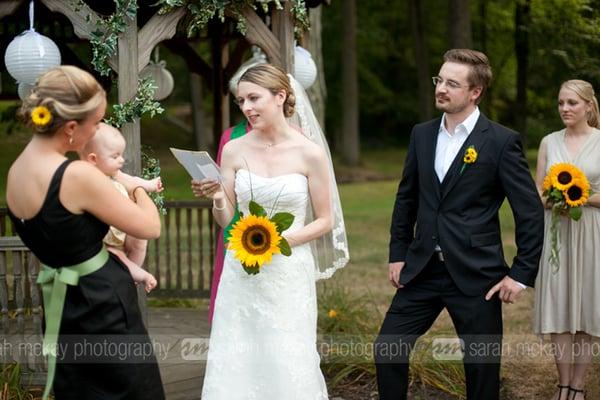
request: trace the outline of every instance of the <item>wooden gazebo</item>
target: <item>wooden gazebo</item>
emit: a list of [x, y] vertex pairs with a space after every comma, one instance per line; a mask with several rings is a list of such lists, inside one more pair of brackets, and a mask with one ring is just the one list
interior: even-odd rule
[[[244, 36], [235, 32], [235, 17], [227, 14], [224, 22], [214, 19], [208, 23], [205, 35], [189, 39], [183, 26], [187, 11], [184, 7], [159, 16], [156, 8], [150, 5], [156, 2], [145, 1], [138, 8], [137, 15], [127, 20], [127, 29], [118, 37], [118, 51], [108, 62], [114, 73], [103, 77], [90, 66], [89, 60], [82, 60], [68, 44], [85, 43], [98, 28], [97, 20], [114, 12], [115, 3], [104, 0], [87, 0], [83, 2], [68, 0], [35, 0], [36, 30], [52, 39], [59, 46], [64, 64], [77, 65], [93, 73], [106, 88], [110, 88], [113, 80], [117, 78], [118, 102], [123, 104], [135, 95], [140, 71], [148, 64], [153, 48], [160, 43], [170, 51], [182, 57], [191, 73], [200, 77], [213, 94], [213, 142], [217, 144], [221, 133], [229, 124], [228, 82], [241, 64], [251, 45], [260, 47], [271, 62], [289, 71], [293, 71], [293, 52], [294, 30], [290, 0], [281, 0], [282, 9], [271, 6], [268, 13], [248, 7], [243, 9], [247, 30]], [[35, 284], [37, 269], [31, 256], [17, 237], [0, 237], [0, 296], [2, 333], [14, 332], [8, 323], [10, 313], [16, 313], [17, 321], [16, 334], [23, 336], [25, 329], [24, 309], [31, 308], [35, 335], [41, 334], [41, 320], [39, 291]], [[4, 54], [6, 47], [15, 36], [29, 28], [28, 19], [29, 0], [2, 0], [0, 4], [0, 53]], [[125, 157], [128, 162], [125, 168], [129, 173], [139, 175], [141, 168], [141, 146], [140, 123], [137, 119], [121, 128], [128, 144]], [[185, 204], [172, 215], [166, 214], [166, 238], [160, 241], [169, 240], [169, 218], [178, 222], [181, 216], [190, 231], [191, 211]], [[190, 40], [209, 40], [211, 51], [210, 62], [203, 59], [194, 48]], [[191, 247], [191, 235], [179, 238], [179, 224], [176, 234], [170, 233], [178, 239], [171, 250], [177, 253], [177, 263], [189, 261], [180, 259], [179, 248], [181, 242], [189, 241]], [[200, 273], [200, 293], [206, 297], [211, 279], [201, 278], [208, 273]], [[0, 236], [4, 236], [8, 230], [6, 216], [0, 213]], [[208, 214], [203, 220], [199, 212], [198, 217], [194, 217], [200, 227], [212, 223]], [[11, 292], [14, 298], [10, 307], [7, 274], [15, 279]], [[16, 93], [0, 93], [0, 99], [17, 99]], [[309, 6], [318, 6], [323, 0], [306, 1]], [[188, 274], [176, 265], [178, 277]], [[2, 79], [10, 79], [3, 66]], [[172, 283], [176, 289], [180, 289], [180, 280]], [[13, 262], [13, 271], [7, 262], [10, 258]], [[210, 247], [213, 243], [204, 243], [203, 247]]]
[[[281, 0], [282, 10], [272, 6], [268, 15], [247, 5], [242, 11], [247, 27], [245, 36], [235, 33], [233, 16], [227, 16], [224, 22], [214, 20], [209, 22], [205, 39], [211, 42], [211, 61], [207, 62], [196, 52], [178, 26], [187, 13], [186, 8], [181, 7], [163, 15], [158, 15], [157, 8], [147, 4], [139, 5], [137, 15], [127, 20], [128, 27], [118, 40], [118, 52], [110, 59], [109, 64], [118, 76], [118, 102], [123, 103], [135, 96], [139, 73], [149, 62], [152, 50], [161, 41], [172, 52], [183, 57], [190, 71], [199, 75], [212, 90], [213, 98], [213, 136], [216, 143], [222, 131], [229, 123], [229, 111], [227, 95], [227, 83], [239, 66], [250, 45], [256, 45], [264, 51], [270, 62], [282, 67], [287, 71], [293, 71], [293, 54], [294, 26], [291, 13], [291, 1]], [[89, 69], [89, 62], [80, 60], [65, 43], [90, 39], [91, 33], [98, 29], [97, 21], [101, 16], [113, 13], [115, 5], [110, 2], [99, 0], [88, 0], [75, 7], [72, 0], [36, 0], [36, 20], [39, 26], [38, 30], [53, 39], [59, 46], [65, 63], [75, 64]], [[29, 0], [6, 0], [0, 3], [0, 18], [4, 27], [0, 34], [0, 52], [4, 50], [15, 35], [26, 29]], [[138, 119], [122, 128], [128, 144], [126, 158], [132, 164], [125, 166], [128, 171], [137, 175], [140, 171], [140, 127]], [[310, 6], [317, 6], [322, 0], [308, 1]], [[108, 80], [95, 74], [106, 84]]]

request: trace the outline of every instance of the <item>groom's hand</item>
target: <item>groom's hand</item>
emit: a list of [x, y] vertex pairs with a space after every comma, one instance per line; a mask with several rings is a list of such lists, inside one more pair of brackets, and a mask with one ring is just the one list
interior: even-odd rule
[[405, 264], [405, 262], [395, 262], [393, 263], [389, 263], [389, 273], [388, 277], [390, 281], [395, 288], [403, 288], [404, 285], [399, 284], [400, 278], [400, 274]]
[[498, 292], [499, 299], [505, 303], [513, 304], [517, 300], [521, 293], [525, 289], [514, 280], [507, 275], [498, 283], [487, 292], [485, 299], [490, 300], [495, 293]]

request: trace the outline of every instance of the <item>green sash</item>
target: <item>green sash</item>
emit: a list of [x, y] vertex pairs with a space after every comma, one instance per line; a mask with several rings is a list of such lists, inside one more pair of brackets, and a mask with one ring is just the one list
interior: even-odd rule
[[77, 286], [80, 277], [90, 274], [98, 270], [105, 264], [109, 257], [108, 251], [103, 246], [99, 253], [84, 262], [75, 265], [58, 268], [53, 268], [43, 265], [36, 282], [42, 286], [45, 314], [46, 329], [43, 340], [43, 354], [48, 356], [48, 368], [46, 384], [43, 396], [43, 400], [47, 400], [55, 377], [57, 349], [57, 342], [67, 288], [67, 285]]
[[[244, 121], [235, 126], [232, 131], [231, 135], [230, 140], [236, 139], [246, 134], [246, 128], [248, 122]], [[234, 214], [234, 215], [229, 225], [224, 229], [223, 233], [224, 243], [227, 244], [229, 236], [234, 224], [239, 220], [239, 213], [236, 204], [236, 208]]]

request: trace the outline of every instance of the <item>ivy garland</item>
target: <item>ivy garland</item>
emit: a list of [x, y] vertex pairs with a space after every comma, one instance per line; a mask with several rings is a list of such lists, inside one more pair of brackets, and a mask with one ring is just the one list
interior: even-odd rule
[[[217, 16], [223, 23], [226, 13], [231, 13], [237, 21], [236, 29], [242, 34], [246, 35], [246, 21], [243, 15], [242, 11], [244, 7], [249, 6], [256, 10], [260, 6], [266, 14], [271, 4], [278, 9], [283, 8], [280, 0], [160, 0], [155, 4], [161, 6], [158, 14], [166, 14], [179, 7], [186, 7], [191, 15], [191, 19], [186, 30], [189, 37], [195, 33], [205, 27], [210, 20]], [[294, 29], [297, 36], [309, 29], [310, 24], [306, 7], [304, 0], [290, 0], [292, 3], [292, 11], [295, 25]]]
[[[117, 52], [118, 38], [120, 34], [125, 32], [127, 25], [127, 18], [134, 18], [137, 13], [137, 0], [114, 0], [116, 7], [115, 13], [106, 18], [100, 17], [97, 22], [97, 30], [93, 31], [90, 36], [93, 57], [91, 62], [95, 69], [103, 76], [108, 76], [112, 70], [108, 63], [109, 59]], [[105, 119], [105, 122], [117, 128], [131, 122], [147, 113], [152, 117], [164, 111], [159, 102], [153, 98], [156, 87], [155, 83], [151, 78], [147, 77], [138, 80], [138, 88], [135, 96], [130, 100], [122, 104], [113, 104], [113, 112], [110, 118]], [[141, 152], [142, 169], [141, 177], [145, 179], [152, 179], [160, 176], [159, 160], [149, 155], [151, 150]], [[166, 214], [164, 203], [164, 195], [160, 193], [149, 193], [161, 214]], [[84, 4], [83, 0], [77, 0], [73, 5], [78, 12]], [[88, 15], [85, 20], [89, 22], [92, 18]]]
[[[153, 156], [153, 150], [148, 146], [144, 146], [141, 152], [141, 160], [142, 168], [141, 177], [149, 180], [160, 177], [161, 171], [159, 160]], [[162, 192], [150, 192], [148, 194], [155, 204], [159, 212], [163, 215], [167, 214], [164, 202], [164, 196]]]
[[154, 100], [153, 97], [156, 87], [154, 81], [149, 77], [138, 79], [138, 90], [134, 98], [126, 103], [113, 105], [113, 113], [110, 118], [105, 120], [106, 123], [118, 128], [122, 127], [126, 123], [132, 122], [137, 118], [144, 114], [149, 113], [150, 117], [154, 117], [156, 114], [160, 114], [164, 111], [159, 102]]
[[[148, 113], [152, 117], [164, 111], [159, 102], [154, 100], [153, 97], [156, 87], [154, 82], [151, 78], [147, 77], [138, 80], [138, 91], [133, 99], [123, 104], [117, 104], [113, 105], [113, 113], [111, 117], [105, 120], [106, 123], [115, 127], [119, 128], [127, 123], [132, 122], [143, 114]], [[153, 152], [148, 146], [147, 149], [141, 151], [141, 160], [142, 166], [141, 177], [150, 180], [159, 177], [161, 171], [158, 159], [149, 154]], [[162, 192], [151, 192], [149, 195], [157, 207], [160, 213], [166, 215], [166, 209], [164, 203], [164, 196]]]
[[[104, 76], [108, 76], [112, 70], [108, 63], [109, 59], [117, 52], [118, 38], [120, 34], [125, 32], [127, 25], [127, 20], [135, 17], [137, 13], [137, 0], [115, 0], [115, 13], [105, 18], [99, 17], [96, 23], [98, 28], [90, 34], [90, 40], [93, 56], [91, 62], [97, 72]], [[138, 89], [134, 98], [123, 104], [113, 104], [113, 115], [105, 121], [118, 128], [129, 122], [133, 122], [136, 118], [140, 118], [144, 113], [149, 113], [151, 117], [164, 111], [159, 102], [154, 101], [153, 97], [156, 87], [150, 78], [138, 80]], [[77, 12], [86, 6], [84, 0], [72, 0], [71, 4]], [[85, 21], [90, 22], [91, 18], [88, 14]]]
[[[127, 25], [126, 18], [130, 19], [135, 17], [137, 13], [137, 0], [114, 0], [116, 5], [115, 13], [106, 18], [99, 17], [96, 24], [98, 28], [90, 34], [90, 42], [92, 46], [92, 64], [96, 70], [103, 76], [108, 76], [111, 71], [108, 61], [117, 51], [118, 37], [121, 33], [125, 32]], [[79, 11], [85, 4], [84, 0], [75, 0], [73, 4], [76, 11]], [[88, 14], [85, 21], [90, 22], [91, 18]]]

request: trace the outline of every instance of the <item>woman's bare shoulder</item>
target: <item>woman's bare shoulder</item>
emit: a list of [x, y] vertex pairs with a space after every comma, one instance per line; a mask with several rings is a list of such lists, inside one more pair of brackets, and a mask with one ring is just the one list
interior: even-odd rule
[[299, 135], [296, 141], [303, 155], [309, 159], [315, 160], [318, 159], [325, 158], [325, 151], [317, 144], [310, 139], [303, 135]]
[[245, 135], [235, 139], [231, 140], [228, 141], [224, 146], [222, 152], [223, 156], [227, 155], [225, 154], [230, 154], [237, 151], [247, 145], [249, 139], [248, 138], [248, 134], [245, 134]]
[[86, 191], [101, 185], [108, 184], [110, 181], [98, 168], [86, 161], [75, 160], [70, 162], [65, 171], [63, 184], [69, 185], [69, 189], [82, 190]]

